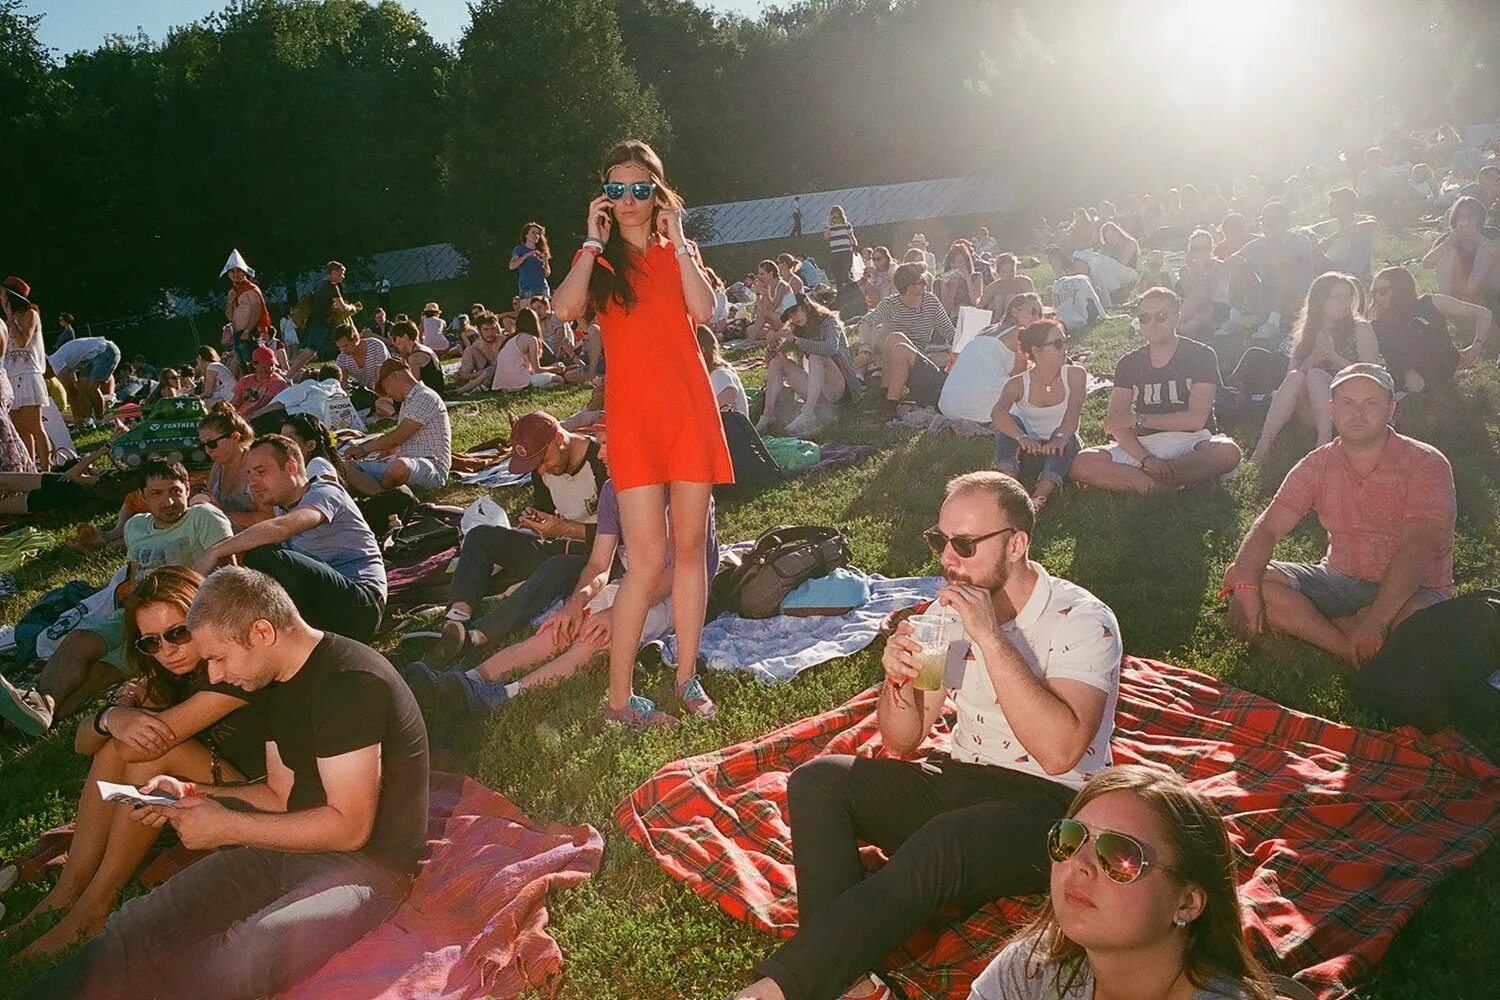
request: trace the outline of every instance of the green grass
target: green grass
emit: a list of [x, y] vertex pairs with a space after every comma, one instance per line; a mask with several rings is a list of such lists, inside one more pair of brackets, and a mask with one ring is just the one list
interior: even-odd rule
[[[477, 733], [435, 732], [439, 766], [466, 768], [541, 820], [594, 824], [608, 843], [603, 870], [582, 887], [551, 899], [552, 929], [566, 954], [564, 998], [696, 998], [726, 995], [775, 941], [729, 919], [667, 877], [611, 820], [614, 804], [664, 763], [732, 743], [838, 704], [879, 677], [878, 654], [873, 650], [812, 669], [792, 683], [770, 688], [736, 676], [711, 676], [706, 684], [722, 709], [714, 721], [631, 738], [600, 723], [605, 680], [600, 672], [516, 702]], [[1267, 471], [1168, 500], [1108, 496], [1067, 489], [1053, 502], [1035, 540], [1034, 553], [1050, 570], [1088, 586], [1116, 610], [1128, 650], [1200, 669], [1299, 709], [1359, 724], [1379, 723], [1351, 707], [1348, 686], [1329, 657], [1290, 641], [1270, 639], [1249, 647], [1230, 636], [1215, 591], [1240, 538], [1311, 434], [1304, 430], [1288, 433]], [[838, 525], [848, 536], [858, 564], [866, 570], [905, 575], [935, 572], [936, 565], [918, 533], [932, 522], [947, 477], [993, 463], [990, 442], [875, 427], [856, 414], [830, 430], [827, 439], [875, 443], [880, 452], [855, 468], [782, 485], [749, 502], [721, 507], [720, 538], [744, 539], [778, 523], [818, 522]], [[1493, 942], [1500, 938], [1500, 865], [1494, 852], [1447, 881], [1399, 935], [1384, 964], [1358, 996], [1388, 1000], [1491, 996]], [[1456, 467], [1460, 511], [1457, 562], [1461, 590], [1494, 583], [1500, 534], [1494, 514], [1500, 501], [1500, 422], [1487, 401], [1500, 391], [1500, 376], [1488, 369], [1462, 376], [1459, 387], [1487, 432], [1481, 445], [1436, 437]], [[24, 849], [41, 830], [69, 818], [86, 767], [71, 751], [72, 726], [33, 744], [0, 744], [0, 855]], [[61, 547], [27, 564], [17, 575], [22, 593], [0, 602], [0, 620], [12, 621], [40, 592], [74, 575], [103, 581], [109, 560], [81, 558]], [[1092, 369], [1106, 373], [1135, 340], [1125, 320], [1109, 320], [1083, 336]], [[487, 400], [454, 420], [459, 445], [480, 440], [505, 428], [499, 400]], [[526, 395], [517, 402], [568, 413], [582, 402], [581, 391]], [[1281, 550], [1307, 558], [1320, 551], [1323, 536], [1310, 521]], [[1380, 263], [1410, 259], [1418, 241], [1398, 236], [1380, 243]], [[41, 971], [35, 966], [0, 966], [0, 997]], [[1492, 759], [1500, 747], [1500, 728], [1467, 733]], [[13, 914], [25, 912], [41, 894], [34, 886], [7, 895]], [[1100, 442], [1101, 399], [1086, 408], [1085, 439]], [[645, 672], [637, 687], [649, 693], [670, 683], [668, 672], [658, 666]], [[1239, 352], [1218, 344], [1226, 369]], [[0, 961], [19, 945], [0, 937]], [[524, 501], [515, 490], [503, 498], [513, 509]], [[475, 491], [451, 490], [455, 503]]]

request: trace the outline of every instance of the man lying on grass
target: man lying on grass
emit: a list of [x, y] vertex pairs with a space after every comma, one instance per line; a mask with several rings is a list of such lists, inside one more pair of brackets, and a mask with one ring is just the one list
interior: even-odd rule
[[267, 779], [235, 786], [195, 786], [163, 774], [149, 781], [143, 790], [171, 795], [177, 804], [136, 808], [131, 818], [158, 827], [171, 823], [184, 847], [197, 850], [220, 849], [124, 907], [87, 944], [21, 995], [32, 1000], [162, 997], [234, 1000], [271, 995], [305, 978], [389, 916], [404, 898], [425, 842], [428, 802], [428, 747], [425, 727], [411, 693], [384, 657], [363, 643], [310, 628], [279, 584], [262, 572], [227, 566], [205, 580], [187, 615], [193, 643], [208, 665], [208, 680], [247, 691], [265, 716]]
[[[1088, 779], [1108, 768], [1122, 648], [1115, 616], [1101, 601], [1073, 583], [1052, 577], [1027, 555], [1034, 519], [1028, 494], [1015, 480], [996, 472], [975, 472], [952, 480], [936, 526], [925, 534], [947, 580], [931, 610], [958, 615], [967, 652], [946, 657], [946, 673], [927, 689], [917, 658], [924, 651], [910, 620], [901, 624], [882, 656], [887, 680], [878, 699], [878, 721], [884, 745], [896, 756], [913, 756], [932, 732], [950, 693], [958, 708], [949, 751], [910, 761], [826, 754], [794, 770], [787, 791], [798, 896], [799, 932], [755, 970], [764, 977], [738, 994], [740, 1000], [823, 1000], [830, 997], [890, 997], [890, 992], [867, 974], [949, 902], [977, 905], [1005, 896], [1044, 891], [1048, 884], [1047, 833]], [[881, 847], [890, 861], [866, 879], [859, 853], [861, 841]]]
[[[1247, 639], [1271, 630], [1297, 636], [1358, 666], [1379, 651], [1392, 628], [1414, 612], [1451, 596], [1456, 502], [1452, 466], [1438, 449], [1397, 433], [1388, 425], [1396, 410], [1394, 379], [1381, 366], [1358, 362], [1341, 370], [1332, 381], [1332, 416], [1338, 437], [1308, 454], [1290, 470], [1267, 510], [1256, 521], [1224, 577], [1232, 628]], [[1312, 510], [1329, 535], [1327, 552], [1317, 565], [1270, 560], [1276, 545]]]

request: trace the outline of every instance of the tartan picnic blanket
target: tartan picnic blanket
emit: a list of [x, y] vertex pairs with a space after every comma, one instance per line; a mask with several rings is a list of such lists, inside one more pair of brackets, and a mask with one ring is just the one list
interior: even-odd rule
[[[1271, 969], [1292, 976], [1327, 1000], [1343, 997], [1381, 960], [1394, 936], [1444, 877], [1472, 863], [1490, 844], [1500, 826], [1500, 771], [1451, 731], [1429, 738], [1410, 728], [1391, 733], [1356, 728], [1303, 714], [1200, 673], [1154, 661], [1126, 658], [1112, 750], [1116, 762], [1171, 767], [1217, 803], [1226, 816], [1238, 860], [1245, 926], [1254, 948]], [[885, 755], [874, 716], [878, 685], [837, 708], [744, 743], [665, 766], [618, 805], [615, 819], [667, 872], [737, 919], [784, 938], [796, 931], [795, 888], [785, 804], [786, 777], [795, 766], [822, 754]], [[908, 1000], [966, 997], [971, 981], [1031, 914], [1040, 897], [1001, 899], [965, 917], [934, 923], [887, 959], [883, 977]], [[946, 720], [923, 749], [946, 744]], [[866, 846], [869, 861], [879, 864], [879, 853]]]

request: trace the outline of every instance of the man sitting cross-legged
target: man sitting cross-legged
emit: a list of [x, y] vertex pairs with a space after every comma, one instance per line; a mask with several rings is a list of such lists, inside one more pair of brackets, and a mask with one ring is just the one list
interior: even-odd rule
[[276, 509], [276, 515], [216, 544], [203, 555], [196, 568], [205, 575], [236, 555], [243, 564], [273, 576], [291, 595], [301, 615], [315, 626], [362, 641], [372, 638], [379, 626], [387, 595], [387, 578], [379, 545], [354, 500], [342, 486], [323, 479], [309, 481], [302, 451], [294, 441], [277, 434], [258, 438], [245, 457], [250, 494], [259, 506]]
[[425, 844], [428, 807], [428, 747], [425, 727], [410, 692], [384, 657], [364, 644], [314, 629], [300, 616], [287, 593], [272, 579], [253, 570], [229, 566], [206, 579], [188, 613], [187, 624], [212, 681], [253, 692], [266, 726], [266, 780], [250, 784], [196, 786], [162, 775], [143, 787], [173, 795], [178, 804], [137, 808], [131, 817], [157, 827], [171, 823], [185, 848], [215, 851], [152, 891], [127, 903], [87, 944], [22, 995], [33, 1000], [104, 999], [149, 996], [235, 1000], [273, 995], [305, 978], [389, 916], [401, 904]]
[[[1378, 652], [1392, 628], [1416, 611], [1445, 599], [1451, 594], [1456, 504], [1452, 466], [1438, 449], [1395, 432], [1389, 425], [1396, 409], [1394, 382], [1384, 367], [1360, 362], [1342, 369], [1332, 382], [1332, 414], [1338, 437], [1303, 457], [1288, 473], [1270, 506], [1259, 516], [1225, 575], [1225, 596], [1231, 597], [1230, 622], [1245, 638], [1275, 630], [1299, 637], [1358, 666]], [[1313, 565], [1270, 560], [1275, 546], [1310, 511], [1315, 511], [1329, 538], [1324, 560]]]
[[[108, 619], [86, 621], [64, 637], [38, 676], [35, 688], [22, 690], [0, 676], [0, 718], [7, 719], [28, 735], [41, 736], [59, 719], [68, 717], [96, 695], [131, 674], [123, 650], [124, 612], [118, 609]], [[233, 530], [226, 516], [213, 505], [188, 506], [189, 474], [179, 462], [150, 457], [142, 465], [142, 494], [146, 510], [125, 522], [124, 535], [129, 571], [115, 593], [115, 605], [119, 609], [138, 575], [164, 565], [194, 566], [219, 541], [229, 538]]]
[[[466, 721], [496, 708], [526, 689], [556, 684], [608, 653], [613, 609], [628, 556], [622, 537], [619, 505], [612, 482], [606, 481], [599, 497], [598, 520], [587, 562], [575, 578], [578, 584], [563, 604], [531, 637], [496, 652], [477, 667], [464, 673], [451, 671], [439, 672], [418, 661], [406, 668], [406, 677], [427, 712], [461, 716]], [[651, 643], [673, 632], [672, 573], [663, 573], [647, 612], [641, 642]], [[717, 711], [695, 672], [693, 663], [678, 664], [676, 690], [689, 714], [709, 718]], [[706, 551], [708, 579], [710, 584], [717, 568], [718, 553], [713, 502], [709, 502]], [[501, 680], [507, 673], [528, 667], [537, 668], [509, 684]], [[556, 559], [543, 564], [542, 570], [552, 573]]]
[[[942, 689], [923, 693], [910, 683], [918, 675], [911, 624], [903, 623], [887, 643], [883, 659], [887, 680], [878, 697], [878, 721], [884, 745], [895, 755], [913, 756], [932, 732], [950, 693], [958, 709], [949, 749], [917, 761], [826, 755], [793, 771], [787, 793], [798, 898], [799, 932], [756, 969], [764, 977], [738, 994], [744, 1000], [820, 1000], [891, 995], [866, 977], [878, 962], [951, 902], [974, 906], [1005, 896], [1046, 890], [1049, 867], [1044, 836], [1088, 778], [1108, 767], [1122, 651], [1116, 619], [1108, 607], [1077, 585], [1051, 576], [1027, 555], [1034, 521], [1028, 495], [1016, 481], [997, 472], [976, 472], [953, 479], [928, 543], [938, 552], [945, 582], [937, 602], [961, 617], [967, 653], [950, 655]], [[866, 878], [858, 847], [862, 841], [881, 847], [890, 861]]]
[[1141, 296], [1138, 319], [1146, 345], [1124, 356], [1117, 364], [1103, 429], [1115, 439], [1114, 445], [1084, 449], [1077, 457], [1070, 472], [1074, 481], [1106, 490], [1142, 493], [1175, 490], [1190, 484], [1214, 480], [1236, 469], [1242, 454], [1232, 438], [1214, 433], [1213, 399], [1220, 380], [1217, 355], [1211, 347], [1176, 335], [1180, 301], [1173, 290], [1155, 286]]
[[396, 427], [373, 439], [354, 445], [350, 453], [353, 460], [347, 470], [351, 488], [360, 495], [373, 495], [381, 490], [407, 485], [416, 490], [429, 491], [439, 489], [446, 484], [452, 463], [451, 422], [445, 403], [440, 395], [413, 376], [406, 363], [398, 359], [389, 359], [381, 365], [373, 390], [399, 404]]

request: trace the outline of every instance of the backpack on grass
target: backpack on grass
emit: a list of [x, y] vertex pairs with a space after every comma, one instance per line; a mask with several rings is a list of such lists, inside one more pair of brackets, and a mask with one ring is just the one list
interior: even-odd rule
[[711, 590], [711, 617], [726, 611], [747, 619], [764, 619], [779, 615], [782, 601], [802, 583], [849, 565], [851, 557], [847, 541], [836, 529], [824, 526], [780, 526], [764, 533], [750, 551], [737, 557], [731, 553], [714, 578]]

